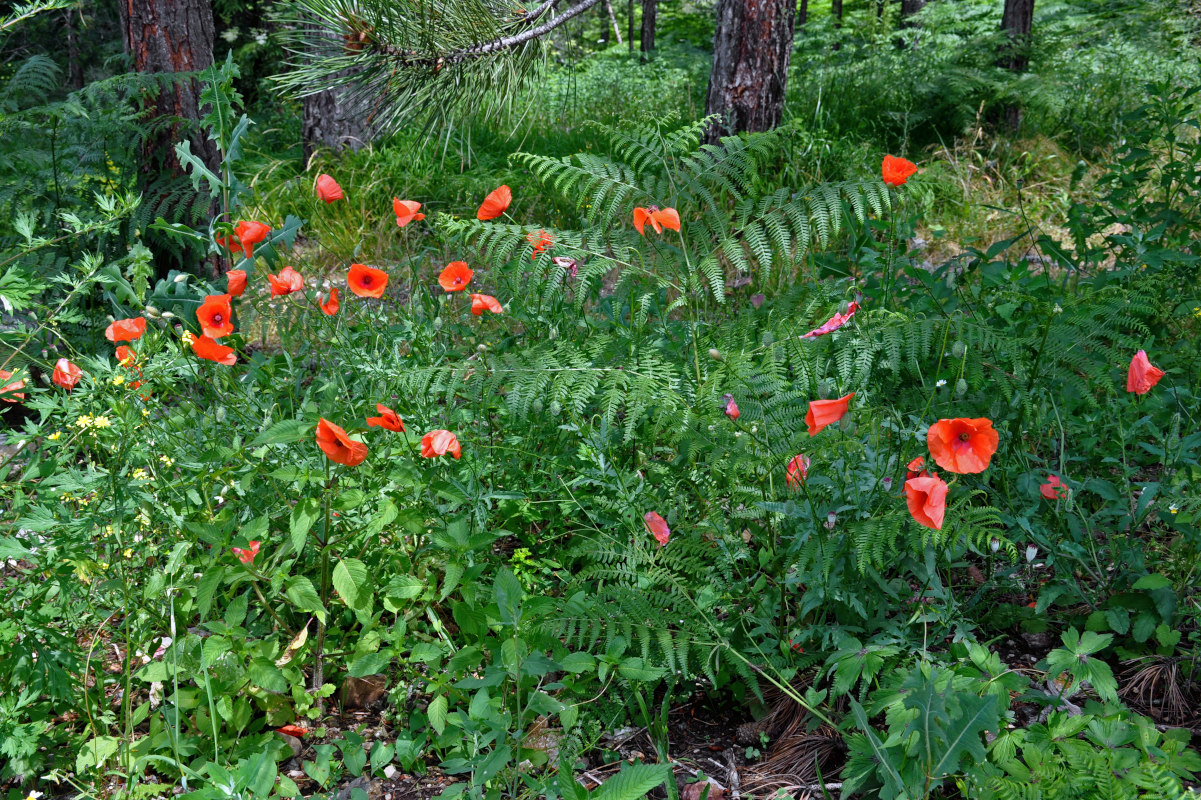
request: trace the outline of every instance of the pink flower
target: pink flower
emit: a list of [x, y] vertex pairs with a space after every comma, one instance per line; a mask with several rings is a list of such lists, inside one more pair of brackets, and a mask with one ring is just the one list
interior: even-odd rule
[[256, 540], [250, 540], [248, 548], [231, 548], [232, 553], [244, 564], [248, 565], [252, 563], [260, 550], [260, 541]]
[[1043, 497], [1049, 500], [1054, 500], [1067, 495], [1068, 490], [1059, 477], [1055, 475], [1049, 475], [1046, 483], [1040, 485], [1040, 492]]
[[644, 516], [644, 522], [647, 528], [652, 534], [661, 547], [666, 545], [669, 540], [671, 532], [665, 520], [657, 512], [647, 512]]
[[853, 316], [860, 306], [857, 302], [852, 302], [845, 313], [837, 313], [820, 326], [802, 335], [800, 338], [806, 339], [810, 339], [833, 332], [846, 324]]

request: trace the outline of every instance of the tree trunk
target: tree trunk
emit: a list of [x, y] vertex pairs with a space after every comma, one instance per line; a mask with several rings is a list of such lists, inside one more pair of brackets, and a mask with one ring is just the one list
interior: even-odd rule
[[622, 38], [620, 30], [615, 14], [613, 6], [610, 0], [604, 0], [604, 7], [608, 20], [608, 24], [602, 23], [604, 27], [603, 34], [603, 40], [606, 45], [610, 41], [609, 31], [610, 24], [614, 33], [618, 45], [622, 44]]
[[[842, 28], [843, 13], [843, 0], [832, 0], [831, 5], [831, 10], [834, 21], [834, 27], [837, 32]], [[834, 50], [840, 49], [841, 43], [836, 39], [833, 45]]]
[[634, 0], [628, 0], [628, 5], [627, 36], [629, 51], [632, 55], [634, 51], [635, 10], [635, 5]]
[[642, 0], [642, 16], [640, 50], [643, 54], [643, 60], [654, 50], [657, 8], [657, 0]]
[[[302, 137], [304, 156], [307, 162], [319, 147], [337, 152], [348, 146], [356, 152], [372, 138], [371, 110], [351, 101], [346, 87], [335, 87], [304, 98], [302, 108]], [[342, 71], [338, 77], [348, 74]]]
[[795, 0], [719, 0], [713, 63], [706, 101], [706, 114], [723, 114], [724, 121], [711, 127], [708, 140], [713, 143], [721, 136], [736, 132], [769, 130], [779, 124], [782, 117], [787, 76], [793, 41], [796, 10]]
[[[214, 20], [209, 0], [119, 0], [119, 11], [125, 52], [131, 56], [136, 71], [146, 73], [173, 73], [203, 70], [213, 65]], [[198, 101], [200, 86], [197, 80], [189, 80], [160, 90], [149, 112], [152, 117], [171, 120], [170, 124], [155, 126], [143, 147], [143, 174], [148, 178], [164, 168], [178, 175], [182, 171], [174, 152], [174, 144], [188, 135], [193, 151], [212, 169], [218, 168], [219, 156], [215, 143], [204, 133], [188, 123], [200, 120]]]
[[[1034, 0], [1005, 0], [1001, 29], [1006, 38], [997, 64], [1018, 73], [1024, 72], [1028, 66], [1028, 53], [1033, 22]], [[1004, 110], [1005, 121], [1009, 128], [1016, 130], [1020, 128], [1022, 116], [1020, 106], [1013, 104]]]
[[78, 48], [78, 34], [74, 21], [74, 15], [81, 13], [79, 9], [69, 9], [64, 14], [64, 27], [66, 43], [68, 67], [68, 78], [71, 88], [75, 90], [82, 89], [84, 84], [83, 71]]
[[797, 25], [803, 27], [807, 23], [808, 9], [808, 4], [809, 0], [801, 0], [798, 13]]
[[908, 19], [924, 7], [926, 0], [901, 0], [901, 16], [902, 24], [907, 26], [912, 24]]

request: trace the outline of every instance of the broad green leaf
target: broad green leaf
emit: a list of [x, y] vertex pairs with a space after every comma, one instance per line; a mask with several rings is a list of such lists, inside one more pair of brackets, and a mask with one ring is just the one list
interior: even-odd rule
[[346, 605], [356, 611], [370, 613], [373, 603], [373, 599], [367, 566], [360, 560], [347, 558], [339, 561], [333, 571], [332, 579], [335, 590]]
[[440, 695], [431, 701], [427, 709], [427, 716], [430, 723], [438, 734], [441, 735], [445, 728], [448, 703], [447, 699], [445, 695]]

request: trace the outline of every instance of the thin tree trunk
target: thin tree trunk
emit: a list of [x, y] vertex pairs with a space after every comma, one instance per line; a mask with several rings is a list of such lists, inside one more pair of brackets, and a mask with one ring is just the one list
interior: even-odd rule
[[74, 21], [74, 15], [81, 12], [77, 9], [68, 9], [64, 15], [64, 26], [66, 42], [68, 67], [68, 78], [70, 86], [77, 91], [84, 86], [83, 70], [78, 48], [78, 35]]
[[876, 15], [878, 20], [882, 20], [884, 15], [885, 7], [885, 0], [876, 0]]
[[912, 25], [910, 18], [924, 7], [926, 0], [901, 0], [901, 23], [904, 27]]
[[634, 53], [635, 8], [634, 0], [628, 0], [627, 40], [630, 54]]
[[808, 6], [809, 0], [801, 0], [798, 13], [797, 26], [802, 27], [807, 23], [808, 11]]
[[[837, 32], [842, 28], [843, 15], [843, 0], [832, 0], [831, 6], [831, 10], [834, 20], [834, 27]], [[834, 50], [840, 49], [841, 43], [836, 39], [833, 45]]]
[[[616, 38], [617, 44], [622, 44], [622, 37], [619, 26], [617, 21], [612, 3], [608, 0], [604, 0], [604, 7]], [[606, 28], [604, 37], [606, 44], [608, 41], [608, 28]]]
[[713, 126], [708, 133], [711, 143], [727, 133], [768, 130], [778, 125], [782, 118], [788, 69], [792, 49], [796, 11], [795, 0], [719, 0], [714, 45], [714, 59], [706, 100], [706, 114], [723, 114], [725, 122]]
[[[997, 64], [1018, 73], [1022, 73], [1027, 69], [1035, 0], [1005, 0], [1001, 29], [1006, 38]], [[1004, 110], [1005, 123], [1013, 130], [1020, 129], [1022, 117], [1021, 106], [1014, 104]]]
[[642, 16], [640, 48], [644, 61], [655, 48], [655, 36], [657, 9], [657, 0], [642, 0]]
[[[372, 133], [370, 122], [370, 110], [350, 101], [347, 88], [335, 87], [304, 98], [302, 108], [302, 137], [304, 154], [306, 162], [319, 147], [337, 152], [346, 147], [356, 151], [370, 140]], [[314, 35], [320, 35], [314, 25]]]

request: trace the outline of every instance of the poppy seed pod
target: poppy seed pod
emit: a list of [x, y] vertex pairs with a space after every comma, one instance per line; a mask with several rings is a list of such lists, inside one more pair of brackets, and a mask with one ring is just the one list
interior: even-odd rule
[[556, 400], [552, 402], [549, 409], [552, 416], [559, 416], [562, 410], [562, 406], [560, 402]]
[[154, 317], [160, 315], [160, 310], [156, 307], [147, 305], [145, 309], [145, 313], [149, 316]]
[[956, 389], [956, 394], [958, 397], [962, 397], [966, 394], [968, 389], [968, 385], [965, 379], [961, 378], [957, 380]]
[[716, 361], [722, 361], [722, 354], [718, 349], [714, 348], [710, 348], [708, 352], [710, 358]]
[[959, 339], [952, 344], [952, 355], [957, 359], [962, 359], [966, 353], [966, 346], [964, 342]]
[[839, 306], [838, 313], [845, 315], [848, 311], [850, 307], [849, 302], [844, 300]]
[[532, 410], [536, 413], [541, 413], [544, 409], [544, 402], [540, 399], [535, 399], [532, 404]]
[[831, 382], [826, 380], [821, 380], [818, 384], [818, 395], [821, 400], [829, 399], [832, 392]]
[[441, 330], [443, 323], [441, 317], [438, 317], [433, 320], [433, 326], [435, 330]]

